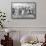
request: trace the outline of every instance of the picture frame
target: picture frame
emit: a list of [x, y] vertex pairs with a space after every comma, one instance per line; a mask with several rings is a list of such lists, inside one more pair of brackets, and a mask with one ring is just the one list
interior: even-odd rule
[[36, 2], [12, 2], [11, 5], [11, 18], [16, 19], [36, 19]]

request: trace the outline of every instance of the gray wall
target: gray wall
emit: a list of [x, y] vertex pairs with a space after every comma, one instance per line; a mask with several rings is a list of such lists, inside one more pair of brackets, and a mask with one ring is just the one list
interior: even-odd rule
[[[46, 5], [46, 0], [0, 0], [0, 10], [3, 10], [1, 11], [6, 12], [6, 14], [7, 18], [6, 16], [7, 20], [4, 24], [5, 27], [9, 27], [7, 28], [13, 30], [17, 31], [21, 31], [21, 33], [22, 35], [26, 33], [24, 33], [23, 34], [23, 30], [25, 32], [25, 30], [27, 35], [28, 31], [30, 32], [33, 31], [46, 31], [46, 7], [45, 3]], [[36, 2], [37, 7], [36, 11], [37, 9], [37, 12], [36, 15], [37, 13], [36, 17], [38, 18], [31, 20], [33, 19], [11, 19], [11, 2]], [[1, 27], [0, 30], [1, 31], [2, 31]], [[12, 27], [13, 27], [13, 28], [12, 29]]]
[[[45, 3], [46, 5], [46, 0], [0, 0], [0, 10], [1, 10], [6, 13], [7, 18], [6, 16], [7, 19], [5, 23], [4, 22], [4, 26], [9, 28], [11, 29], [20, 30], [18, 31], [23, 31], [27, 30], [28, 32], [28, 30], [33, 31], [46, 31], [46, 7]], [[37, 7], [36, 10], [37, 10], [36, 15], [37, 18], [32, 20], [33, 19], [11, 19], [11, 2], [36, 2]], [[12, 27], [13, 27], [13, 28], [12, 29]], [[22, 28], [23, 27], [25, 28]], [[1, 29], [0, 28], [0, 30], [1, 30]]]
[[[0, 0], [0, 10], [3, 10], [1, 11], [6, 12], [7, 20], [5, 24], [3, 24], [7, 27], [46, 27], [46, 7], [45, 3], [46, 5], [46, 0]], [[11, 19], [11, 2], [36, 2], [37, 7], [36, 11], [37, 9], [37, 12], [36, 15], [37, 13], [36, 17], [38, 18], [31, 20], [33, 19]]]

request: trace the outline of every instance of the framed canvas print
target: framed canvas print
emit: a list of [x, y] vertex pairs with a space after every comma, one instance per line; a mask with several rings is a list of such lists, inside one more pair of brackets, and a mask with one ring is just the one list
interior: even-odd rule
[[36, 17], [36, 3], [34, 2], [12, 2], [11, 5], [11, 17], [15, 19], [35, 19]]

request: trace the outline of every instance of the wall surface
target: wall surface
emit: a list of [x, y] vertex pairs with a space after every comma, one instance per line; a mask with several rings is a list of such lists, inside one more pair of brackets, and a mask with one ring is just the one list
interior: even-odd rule
[[[0, 10], [4, 12], [5, 12], [7, 17], [6, 16], [7, 19], [5, 23], [4, 24], [5, 27], [9, 27], [8, 28], [20, 31], [46, 31], [46, 7], [45, 3], [46, 5], [46, 0], [0, 0]], [[37, 10], [36, 15], [36, 19], [31, 20], [33, 19], [12, 19], [11, 16], [11, 2], [36, 2], [36, 12]], [[13, 27], [14, 28], [12, 28], [12, 27]], [[0, 28], [0, 30], [1, 30], [1, 29]]]
[[[34, 31], [38, 31], [39, 32], [41, 31], [43, 33], [42, 31], [45, 31], [44, 33], [46, 33], [46, 5], [45, 4], [46, 4], [46, 0], [0, 0], [0, 10], [2, 10], [4, 12], [5, 12], [7, 17], [6, 18], [7, 18], [6, 22], [4, 23], [4, 25], [7, 28], [8, 27], [8, 29], [11, 29], [11, 31], [22, 31], [20, 32], [20, 36], [24, 35], [24, 34], [27, 34], [27, 33], [30, 34], [30, 33], [33, 33], [31, 32], [32, 31], [34, 32]], [[33, 20], [32, 19], [13, 19], [11, 18], [11, 2], [36, 2], [36, 10], [38, 11], [36, 12], [36, 19], [33, 19]], [[0, 28], [0, 31], [5, 31]], [[16, 34], [17, 38], [18, 38], [18, 34]], [[16, 43], [17, 46], [20, 44]], [[36, 34], [37, 32], [35, 32]], [[4, 28], [5, 29], [5, 28]], [[17, 40], [18, 40], [18, 39]]]
[[[6, 26], [4, 27], [46, 27], [46, 7], [45, 3], [46, 5], [46, 0], [0, 0], [0, 10], [3, 10], [1, 11], [6, 12], [7, 20], [4, 25]], [[36, 5], [37, 8], [35, 9], [37, 10], [36, 15], [36, 19], [31, 20], [33, 19], [11, 19], [11, 2], [36, 2], [37, 7]]]

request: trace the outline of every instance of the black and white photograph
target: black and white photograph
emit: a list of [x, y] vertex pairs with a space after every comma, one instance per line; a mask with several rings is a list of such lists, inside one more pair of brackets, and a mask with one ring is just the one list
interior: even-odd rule
[[16, 2], [12, 2], [11, 10], [11, 14], [12, 18], [14, 18], [18, 19], [16, 18], [21, 19], [32, 19], [36, 18], [36, 3], [34, 2], [22, 2], [18, 3]]

